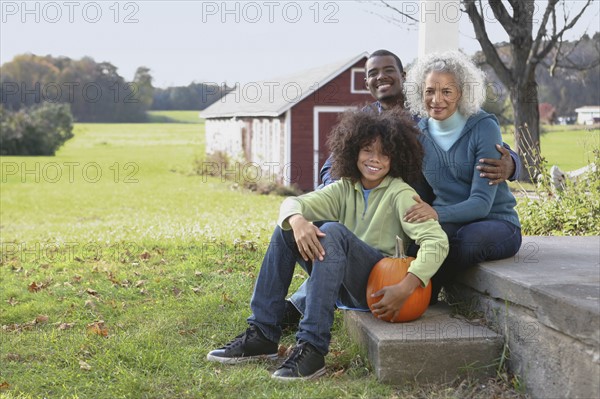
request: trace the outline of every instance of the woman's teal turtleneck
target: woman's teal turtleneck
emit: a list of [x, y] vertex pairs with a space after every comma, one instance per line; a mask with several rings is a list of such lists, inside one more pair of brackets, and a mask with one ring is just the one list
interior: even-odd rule
[[428, 128], [431, 135], [437, 145], [445, 151], [448, 151], [453, 144], [457, 141], [468, 119], [457, 111], [445, 120], [436, 120], [430, 117], [428, 120]]

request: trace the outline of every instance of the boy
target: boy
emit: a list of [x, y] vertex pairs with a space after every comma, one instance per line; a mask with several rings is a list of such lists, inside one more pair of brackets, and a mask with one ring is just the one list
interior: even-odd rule
[[[320, 190], [285, 200], [281, 206], [278, 224], [264, 258], [251, 301], [252, 315], [248, 318], [249, 328], [222, 348], [210, 352], [206, 359], [226, 363], [236, 363], [259, 358], [276, 358], [281, 331], [280, 325], [285, 311], [285, 299], [297, 261], [310, 275], [306, 283], [306, 310], [296, 335], [297, 343], [290, 355], [274, 373], [273, 378], [284, 380], [317, 378], [325, 372], [325, 356], [328, 352], [336, 303], [367, 311], [366, 286], [371, 269], [379, 260], [394, 253], [396, 234], [408, 242], [410, 238], [422, 246], [406, 277], [398, 284], [386, 287], [377, 294], [382, 299], [374, 305], [376, 315], [382, 317], [394, 315], [418, 285], [425, 285], [437, 270], [447, 254], [448, 244], [446, 235], [436, 221], [412, 224], [403, 220], [403, 215], [414, 203], [415, 192], [404, 180], [412, 180], [421, 173], [422, 149], [417, 139], [418, 132], [411, 118], [399, 111], [379, 115], [360, 112], [346, 113], [329, 138], [329, 145], [334, 159], [332, 173], [341, 180]], [[335, 219], [318, 227], [309, 222]]]

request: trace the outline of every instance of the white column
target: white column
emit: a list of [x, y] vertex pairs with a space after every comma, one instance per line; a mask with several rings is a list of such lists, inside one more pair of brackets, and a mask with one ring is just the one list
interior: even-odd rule
[[418, 56], [433, 52], [441, 51], [458, 50], [459, 46], [459, 22], [462, 15], [459, 0], [420, 0], [419, 37], [419, 47]]

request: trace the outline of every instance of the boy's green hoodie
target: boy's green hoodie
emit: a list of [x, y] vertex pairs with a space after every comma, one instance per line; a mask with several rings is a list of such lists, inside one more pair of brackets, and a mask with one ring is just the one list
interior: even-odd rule
[[345, 226], [364, 242], [377, 249], [387, 256], [394, 256], [396, 236], [400, 236], [405, 244], [412, 238], [420, 247], [417, 257], [411, 264], [409, 272], [417, 276], [425, 286], [441, 265], [448, 253], [448, 239], [438, 222], [433, 220], [419, 223], [408, 223], [403, 220], [404, 213], [417, 202], [412, 198], [417, 193], [401, 179], [386, 176], [382, 182], [370, 192], [366, 209], [362, 186], [361, 182], [352, 183], [349, 179], [344, 178], [319, 190], [296, 197], [289, 197], [281, 205], [278, 223], [283, 230], [291, 229], [287, 219], [294, 214], [300, 214], [310, 221], [320, 221], [325, 220], [338, 221]]

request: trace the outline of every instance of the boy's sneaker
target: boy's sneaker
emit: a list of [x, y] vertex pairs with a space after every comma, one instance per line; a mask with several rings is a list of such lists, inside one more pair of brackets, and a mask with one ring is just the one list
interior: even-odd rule
[[223, 347], [212, 351], [207, 354], [207, 360], [230, 364], [240, 363], [260, 359], [276, 359], [278, 356], [278, 344], [267, 339], [260, 330], [260, 329], [254, 326], [250, 326], [245, 332], [239, 335]]
[[326, 372], [324, 356], [311, 344], [307, 342], [299, 342], [292, 350], [292, 352], [279, 368], [273, 373], [272, 378], [283, 380], [305, 380], [319, 377]]

